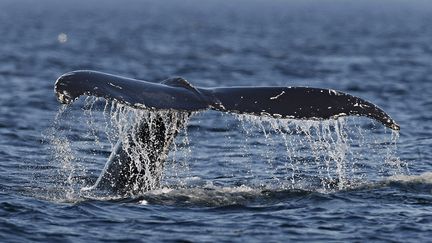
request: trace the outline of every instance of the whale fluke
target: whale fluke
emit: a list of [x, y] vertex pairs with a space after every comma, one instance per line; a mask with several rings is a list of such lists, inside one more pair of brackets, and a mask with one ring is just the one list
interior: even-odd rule
[[369, 117], [378, 121], [384, 125], [394, 130], [400, 130], [399, 125], [387, 114], [377, 106], [363, 99], [336, 90], [304, 87], [239, 87], [235, 88], [216, 88], [202, 93], [210, 94], [217, 103], [211, 107], [220, 111], [251, 114], [261, 116], [269, 116], [277, 118], [285, 118], [314, 120], [329, 119], [353, 115]]
[[210, 108], [207, 103], [197, 91], [190, 85], [188, 86], [177, 78], [167, 80], [160, 83], [154, 83], [93, 71], [74, 71], [62, 75], [57, 80], [55, 84], [55, 92], [60, 102], [66, 104], [70, 103], [82, 95], [94, 96], [116, 101], [130, 106], [135, 108], [148, 109], [171, 109], [185, 111], [193, 111], [206, 109]]
[[[55, 92], [60, 102], [69, 104], [82, 95], [101, 97], [121, 103], [135, 108], [153, 110], [168, 110], [166, 120], [157, 112], [152, 119], [151, 113], [136, 124], [137, 129], [131, 129], [126, 137], [120, 138], [113, 150], [105, 166], [95, 184], [82, 190], [105, 194], [130, 195], [135, 195], [158, 187], [164, 164], [169, 152], [169, 148], [175, 137], [179, 128], [183, 127], [187, 119], [193, 111], [211, 109], [225, 112], [266, 116], [278, 118], [309, 119], [315, 120], [336, 118], [342, 116], [354, 115], [370, 117], [395, 130], [400, 129], [393, 119], [377, 106], [360, 98], [334, 90], [303, 87], [240, 87], [218, 88], [196, 88], [184, 79], [180, 78], [173, 78], [165, 80], [160, 83], [154, 83], [93, 71], [73, 71], [60, 76], [55, 83]], [[133, 151], [146, 151], [145, 156], [132, 157]], [[147, 169], [142, 169], [141, 160], [147, 161]], [[146, 178], [154, 178], [150, 183]]]
[[60, 102], [65, 103], [71, 103], [81, 95], [87, 95], [101, 97], [119, 102], [140, 109], [160, 109], [184, 111], [196, 111], [210, 109], [227, 112], [284, 118], [321, 120], [353, 115], [369, 117], [394, 130], [400, 130], [399, 125], [387, 114], [377, 106], [363, 99], [336, 90], [304, 87], [238, 87], [216, 88], [196, 88], [182, 78], [173, 78], [157, 83], [148, 82], [99, 72], [83, 70], [70, 72], [59, 77], [55, 84], [55, 92]]

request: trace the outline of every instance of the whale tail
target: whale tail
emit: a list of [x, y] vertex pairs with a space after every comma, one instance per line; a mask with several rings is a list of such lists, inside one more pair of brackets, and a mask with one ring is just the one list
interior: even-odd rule
[[333, 119], [344, 116], [365, 116], [373, 119], [394, 130], [400, 130], [399, 126], [392, 118], [376, 105], [360, 98], [336, 90], [304, 87], [256, 87], [252, 88], [246, 87], [239, 87], [237, 88], [218, 88], [207, 91], [216, 101], [212, 108], [221, 111], [255, 115], [260, 116], [270, 116], [276, 118], [286, 118], [312, 120]]
[[134, 108], [156, 110], [160, 109], [164, 110], [193, 111], [212, 109], [220, 111], [261, 116], [269, 116], [277, 118], [308, 119], [316, 120], [336, 118], [343, 116], [365, 116], [373, 119], [394, 130], [400, 130], [399, 126], [392, 118], [376, 105], [363, 99], [341, 92], [329, 89], [302, 87], [238, 87], [216, 88], [196, 88], [182, 78], [173, 78], [158, 83], [154, 83], [92, 71], [74, 71], [63, 75], [58, 78], [55, 85], [55, 91], [60, 103], [70, 103], [81, 95], [88, 95], [101, 97], [128, 105]]
[[[284, 118], [320, 120], [352, 115], [366, 116], [376, 120], [395, 131], [400, 129], [393, 119], [377, 106], [360, 98], [344, 93], [327, 89], [300, 87], [241, 87], [219, 88], [196, 88], [182, 78], [174, 78], [165, 80], [160, 83], [154, 83], [92, 71], [74, 71], [60, 76], [55, 84], [55, 91], [60, 103], [70, 103], [82, 95], [94, 96], [116, 101], [138, 109], [159, 110], [167, 110], [172, 113], [167, 122], [159, 116], [153, 119], [145, 119], [139, 123], [136, 130], [129, 130], [130, 134], [118, 142], [114, 148], [105, 166], [95, 184], [87, 189], [93, 193], [113, 193], [119, 195], [135, 195], [158, 187], [164, 162], [167, 157], [169, 148], [176, 135], [176, 131], [184, 125], [187, 117], [194, 111], [210, 109], [225, 112]], [[134, 151], [145, 151], [145, 157], [140, 156], [131, 156]], [[142, 169], [142, 160], [148, 166]], [[155, 178], [150, 181], [145, 178]]]

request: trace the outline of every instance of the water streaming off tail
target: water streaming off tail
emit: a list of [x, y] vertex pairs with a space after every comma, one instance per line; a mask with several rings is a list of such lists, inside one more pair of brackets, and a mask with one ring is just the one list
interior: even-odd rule
[[[188, 171], [191, 164], [206, 164], [193, 173], [198, 180], [204, 180], [200, 185], [208, 186], [221, 177], [226, 179], [221, 186], [228, 187], [244, 185], [263, 188], [322, 190], [344, 189], [369, 181], [378, 180], [384, 176], [399, 174], [407, 171], [407, 166], [399, 160], [396, 154], [397, 133], [389, 134], [385, 128], [368, 126], [358, 118], [316, 121], [277, 119], [245, 115], [225, 116], [210, 116], [210, 120], [220, 127], [224, 126], [231, 135], [217, 134], [210, 129], [199, 131], [204, 140], [193, 141], [199, 134], [182, 129], [187, 126], [190, 114], [174, 111], [153, 111], [133, 109], [119, 103], [92, 97], [88, 97], [67, 108], [61, 108], [48, 138], [51, 142], [55, 161], [60, 163], [56, 179], [66, 194], [66, 198], [78, 198], [83, 190], [94, 184], [116, 144], [120, 141], [129, 160], [127, 185], [131, 195], [141, 194], [146, 191], [164, 187], [191, 187]], [[194, 146], [189, 147], [190, 138], [194, 144], [211, 144], [211, 140], [217, 140], [211, 150], [202, 150], [194, 152]], [[208, 166], [217, 162], [217, 157], [223, 157], [223, 153], [230, 157], [225, 165], [212, 170]], [[206, 159], [202, 159], [202, 153], [211, 153]], [[230, 175], [221, 175], [221, 170]]]
[[[46, 137], [51, 142], [54, 163], [60, 163], [56, 178], [59, 186], [63, 188], [67, 198], [73, 199], [82, 194], [83, 190], [93, 185], [100, 174], [107, 160], [117, 143], [121, 143], [127, 158], [123, 158], [126, 165], [125, 169], [129, 177], [126, 181], [130, 194], [136, 194], [159, 187], [163, 172], [165, 163], [173, 164], [166, 161], [169, 150], [173, 150], [173, 155], [171, 159], [175, 161], [177, 157], [187, 155], [186, 148], [182, 143], [187, 143], [187, 138], [177, 143], [173, 140], [186, 124], [190, 114], [171, 110], [157, 111], [142, 110], [134, 109], [116, 102], [93, 97], [78, 100], [73, 106], [61, 108], [55, 120], [53, 128]], [[184, 160], [178, 159], [182, 162], [180, 166], [184, 165]], [[112, 185], [118, 181], [111, 181]]]
[[345, 189], [365, 182], [376, 181], [386, 176], [404, 173], [409, 169], [396, 155], [397, 149], [396, 145], [399, 133], [391, 131], [389, 135], [388, 130], [379, 125], [369, 125], [365, 127], [365, 124], [372, 124], [369, 119], [357, 117], [343, 118], [320, 121], [280, 119], [242, 115], [236, 116], [240, 122], [245, 138], [243, 148], [245, 152], [254, 154], [257, 148], [257, 143], [261, 143], [260, 147], [264, 147], [264, 156], [261, 155], [261, 160], [267, 161], [267, 168], [271, 172], [267, 180], [281, 187], [288, 188], [317, 189], [327, 190], [336, 189]]

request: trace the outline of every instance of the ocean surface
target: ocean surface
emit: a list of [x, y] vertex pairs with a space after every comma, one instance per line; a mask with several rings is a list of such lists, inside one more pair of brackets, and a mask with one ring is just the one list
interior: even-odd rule
[[[107, 1], [1, 0], [0, 8], [0, 242], [285, 242], [289, 241], [354, 242], [431, 242], [432, 235], [432, 2], [416, 0], [412, 1], [266, 0]], [[62, 74], [77, 69], [90, 69], [155, 82], [179, 75], [198, 87], [257, 86], [305, 86], [335, 89], [361, 97], [378, 105], [395, 119], [402, 128], [397, 133], [368, 118], [352, 117], [326, 121], [279, 120], [211, 111], [193, 114], [177, 137], [165, 165], [161, 185], [153, 190], [129, 196], [87, 194], [82, 189], [91, 185], [99, 175], [122, 128], [131, 124], [120, 116], [140, 116], [149, 111], [135, 110], [105, 100], [84, 97], [67, 107], [58, 103], [53, 91], [55, 80]]]

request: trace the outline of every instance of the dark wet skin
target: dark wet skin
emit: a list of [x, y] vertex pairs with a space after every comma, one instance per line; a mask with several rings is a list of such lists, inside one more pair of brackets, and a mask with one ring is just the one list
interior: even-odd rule
[[[165, 161], [168, 155], [169, 149], [172, 144], [175, 137], [184, 124], [183, 120], [171, 119], [177, 124], [166, 124], [166, 116], [164, 121], [160, 114], [155, 113], [156, 117], [153, 121], [151, 125], [146, 122], [142, 122], [139, 126], [139, 130], [134, 137], [138, 141], [128, 138], [129, 146], [123, 146], [121, 139], [117, 142], [108, 160], [102, 173], [94, 185], [90, 189], [102, 194], [113, 194], [121, 196], [136, 195], [149, 190], [154, 189], [159, 187]], [[139, 154], [139, 161], [150, 161], [148, 172], [144, 169], [139, 169], [135, 162], [131, 160], [130, 156], [131, 150], [139, 150], [147, 152]], [[152, 185], [146, 178], [154, 178]], [[173, 114], [167, 114], [168, 118], [173, 116]], [[166, 126], [174, 125], [175, 129]], [[151, 174], [146, 177], [146, 172]]]
[[183, 78], [173, 78], [158, 83], [154, 83], [93, 71], [75, 71], [67, 73], [58, 78], [55, 85], [55, 91], [60, 103], [71, 103], [81, 95], [90, 95], [117, 101], [135, 108], [161, 110], [171, 109], [181, 111], [196, 111], [210, 109], [226, 112], [283, 118], [321, 120], [353, 115], [360, 116], [366, 116], [373, 119], [394, 130], [400, 130], [399, 126], [392, 118], [376, 105], [363, 99], [338, 91], [327, 89], [304, 87], [238, 87], [216, 88], [195, 88]]

